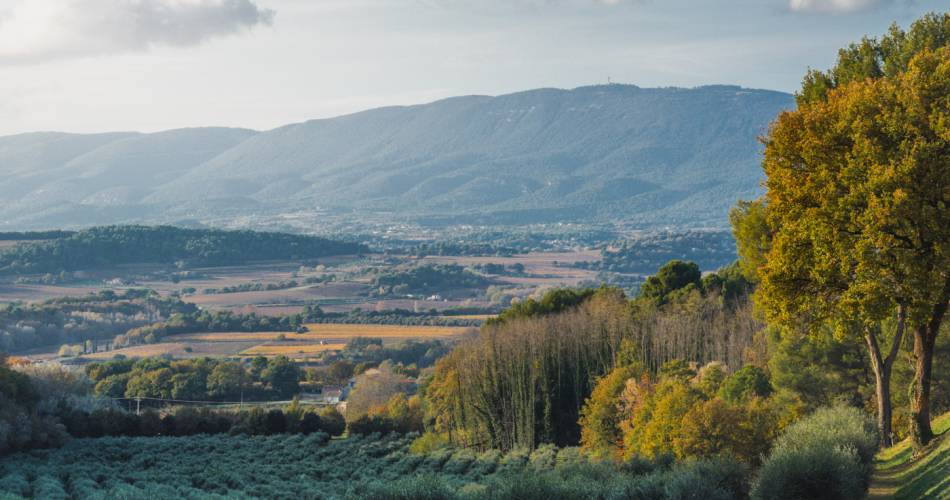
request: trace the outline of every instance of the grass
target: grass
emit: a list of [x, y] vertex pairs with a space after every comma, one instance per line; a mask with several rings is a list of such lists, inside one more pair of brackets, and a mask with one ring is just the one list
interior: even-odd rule
[[335, 351], [342, 350], [346, 344], [317, 344], [275, 345], [263, 344], [247, 349], [240, 354], [245, 355], [254, 355], [269, 356], [303, 354], [314, 354], [327, 351]]
[[872, 481], [870, 492], [870, 498], [884, 498], [907, 499], [930, 498], [950, 499], [950, 431], [950, 413], [946, 413], [934, 420], [932, 424], [937, 437], [925, 450], [915, 456], [911, 441], [907, 439], [879, 453], [875, 464], [876, 471]]

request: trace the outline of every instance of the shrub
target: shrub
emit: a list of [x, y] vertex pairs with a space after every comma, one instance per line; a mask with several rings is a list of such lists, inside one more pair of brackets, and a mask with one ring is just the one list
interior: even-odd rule
[[396, 430], [395, 423], [387, 417], [376, 415], [363, 415], [347, 423], [346, 427], [348, 432], [352, 434], [366, 435], [376, 433], [386, 434]]
[[267, 434], [277, 434], [285, 432], [287, 429], [287, 421], [282, 411], [278, 409], [274, 409], [267, 412], [265, 422]]
[[319, 415], [321, 422], [321, 430], [327, 433], [331, 436], [337, 436], [342, 435], [346, 427], [344, 416], [334, 407], [330, 406], [321, 411]]
[[402, 478], [392, 483], [371, 483], [366, 490], [358, 493], [354, 498], [358, 498], [374, 500], [446, 500], [456, 498], [454, 492], [442, 481], [438, 477], [429, 475]]
[[751, 495], [757, 499], [840, 499], [859, 498], [864, 497], [873, 467], [873, 459], [878, 447], [878, 437], [876, 427], [872, 419], [858, 409], [844, 406], [837, 406], [821, 409], [793, 424], [777, 439], [772, 451], [761, 468]]
[[304, 413], [297, 425], [299, 432], [308, 435], [321, 429], [322, 422], [318, 414], [309, 411]]
[[723, 457], [680, 464], [665, 475], [665, 498], [672, 500], [701, 498], [705, 500], [746, 498], [748, 494], [747, 471], [739, 462]]
[[410, 452], [414, 454], [422, 454], [431, 452], [435, 450], [445, 448], [449, 446], [448, 438], [442, 434], [427, 432], [414, 440], [410, 447]]

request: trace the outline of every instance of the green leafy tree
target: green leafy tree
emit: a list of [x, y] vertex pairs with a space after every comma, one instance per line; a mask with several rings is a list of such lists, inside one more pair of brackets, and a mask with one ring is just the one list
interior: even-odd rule
[[762, 199], [751, 201], [741, 201], [730, 211], [729, 218], [736, 244], [739, 266], [744, 277], [751, 282], [755, 283], [759, 281], [758, 272], [765, 263], [771, 240], [771, 232], [766, 217], [765, 203]]
[[174, 374], [171, 379], [171, 395], [173, 399], [184, 400], [201, 400], [205, 398], [207, 391], [206, 384], [206, 380], [200, 372], [193, 371]]
[[244, 389], [247, 377], [246, 371], [241, 364], [232, 362], [221, 362], [214, 367], [208, 377], [207, 382], [207, 388], [208, 392], [212, 397], [221, 398], [226, 398], [239, 397]]
[[733, 403], [739, 403], [747, 401], [751, 398], [755, 397], [764, 398], [769, 396], [772, 392], [772, 386], [765, 372], [761, 368], [751, 365], [747, 365], [729, 376], [724, 380], [718, 391], [719, 397], [728, 402]]
[[278, 397], [285, 398], [293, 396], [299, 392], [299, 383], [301, 376], [301, 372], [299, 368], [296, 364], [284, 356], [277, 356], [269, 361], [267, 367], [262, 374], [262, 378], [276, 393]]
[[641, 287], [639, 293], [639, 297], [651, 299], [661, 303], [665, 302], [671, 293], [684, 289], [691, 286], [699, 290], [702, 286], [700, 269], [696, 263], [677, 260], [672, 260], [660, 268], [654, 276], [649, 277]]
[[[934, 345], [950, 299], [950, 67], [950, 48], [928, 49], [929, 43], [911, 43], [919, 31], [950, 34], [950, 15], [928, 17], [914, 25], [911, 32], [900, 36], [894, 31], [881, 42], [865, 41], [842, 52], [838, 65], [828, 75], [833, 88], [820, 97], [801, 98], [798, 110], [781, 114], [767, 137], [764, 165], [767, 177], [766, 214], [773, 236], [766, 263], [760, 270], [762, 276], [761, 303], [771, 319], [789, 324], [832, 322], [839, 334], [864, 336], [875, 376], [880, 428], [885, 445], [891, 439], [890, 376], [906, 328], [913, 330], [916, 371], [912, 407], [915, 442], [922, 445], [933, 437], [930, 421], [930, 391]], [[881, 321], [897, 316], [896, 328], [889, 336], [881, 330]], [[881, 342], [889, 337], [891, 346], [882, 348]], [[802, 95], [818, 94], [809, 86]]]

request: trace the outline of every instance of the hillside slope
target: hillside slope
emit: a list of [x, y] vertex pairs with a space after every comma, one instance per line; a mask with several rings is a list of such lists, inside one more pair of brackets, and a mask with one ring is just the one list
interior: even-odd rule
[[950, 413], [946, 413], [933, 421], [934, 432], [940, 434], [924, 453], [917, 457], [913, 457], [913, 448], [909, 439], [880, 452], [870, 492], [870, 498], [918, 499], [925, 498], [950, 499], [950, 431]]
[[184, 218], [273, 213], [313, 208], [362, 212], [389, 212], [432, 223], [521, 223], [567, 221], [628, 221], [643, 225], [724, 225], [728, 208], [739, 198], [757, 195], [761, 178], [758, 137], [780, 110], [794, 106], [790, 94], [728, 86], [646, 89], [621, 84], [564, 90], [540, 89], [495, 97], [473, 96], [452, 98], [423, 105], [381, 108], [331, 119], [309, 121], [259, 133], [232, 129], [185, 129], [152, 134], [118, 134], [113, 137], [61, 135], [58, 140], [26, 144], [25, 136], [0, 137], [0, 190], [10, 201], [0, 212], [8, 223], [25, 227], [138, 221], [161, 222]]

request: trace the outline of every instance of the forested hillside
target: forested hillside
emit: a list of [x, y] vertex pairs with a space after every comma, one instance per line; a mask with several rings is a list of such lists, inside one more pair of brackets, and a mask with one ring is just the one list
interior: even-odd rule
[[51, 240], [22, 243], [0, 252], [0, 273], [55, 273], [136, 263], [150, 263], [210, 266], [233, 265], [256, 260], [291, 259], [308, 259], [333, 255], [360, 253], [367, 250], [363, 245], [331, 240], [317, 237], [265, 232], [186, 229], [167, 226], [108, 226], [91, 228]]
[[74, 135], [40, 134], [0, 137], [0, 192], [7, 201], [0, 211], [4, 223], [21, 227], [57, 227], [137, 221], [168, 222], [186, 219], [280, 213], [300, 209], [355, 209], [354, 217], [380, 211], [431, 224], [473, 223], [512, 224], [543, 222], [628, 220], [643, 225], [725, 225], [727, 210], [739, 198], [752, 198], [760, 192], [759, 137], [776, 112], [794, 106], [789, 94], [729, 86], [648, 89], [624, 84], [563, 89], [540, 89], [495, 97], [464, 96], [422, 105], [383, 108], [331, 119], [315, 120], [261, 132], [232, 129], [182, 129], [153, 134]]

